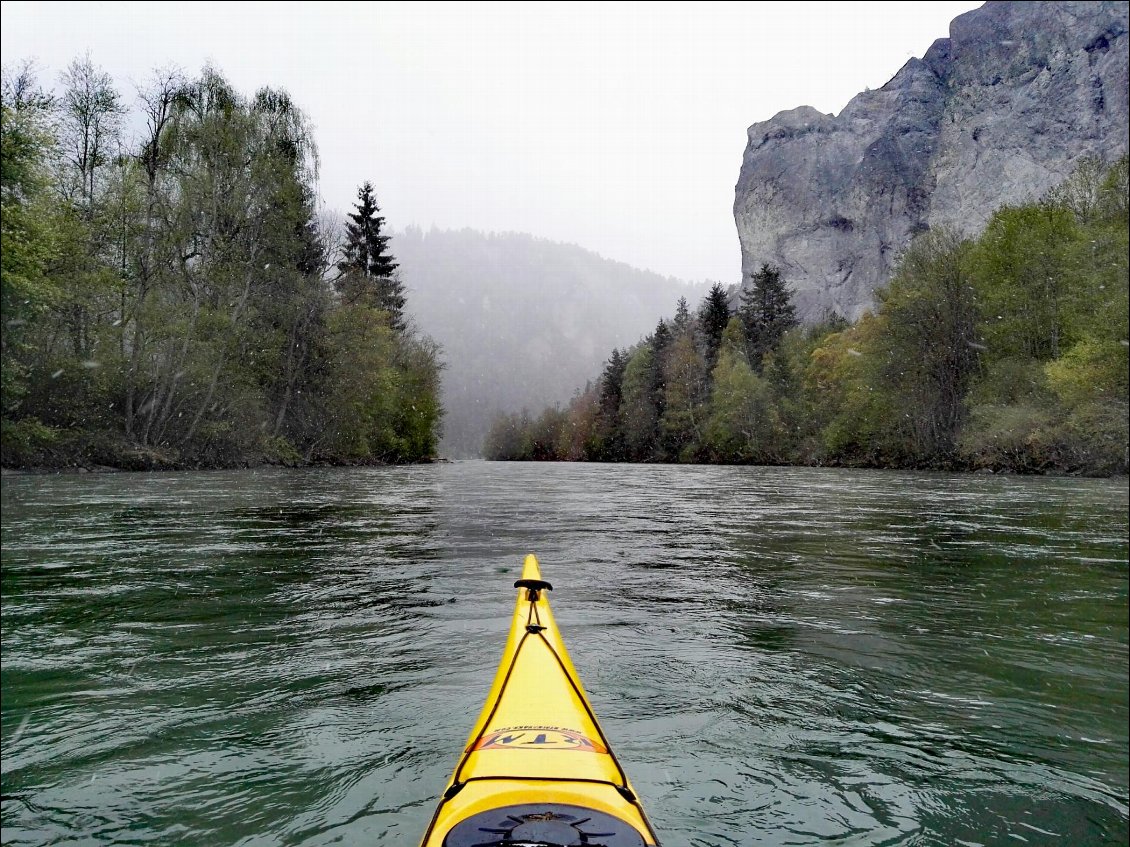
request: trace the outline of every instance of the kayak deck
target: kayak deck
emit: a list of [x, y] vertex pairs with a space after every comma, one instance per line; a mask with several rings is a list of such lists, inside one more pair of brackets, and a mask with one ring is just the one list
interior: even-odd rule
[[556, 627], [546, 596], [552, 587], [542, 579], [536, 557], [529, 555], [525, 561], [509, 635], [490, 693], [423, 840], [422, 847], [463, 847], [512, 844], [596, 844], [612, 847], [641, 847], [658, 843], [624, 771], [605, 738]]

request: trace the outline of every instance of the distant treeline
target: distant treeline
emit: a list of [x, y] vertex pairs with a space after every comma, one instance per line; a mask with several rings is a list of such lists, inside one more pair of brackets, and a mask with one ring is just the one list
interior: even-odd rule
[[599, 381], [578, 394], [567, 408], [503, 416], [495, 421], [483, 450], [492, 459], [800, 464], [868, 467], [1125, 474], [1128, 466], [1128, 209], [1127, 158], [1109, 167], [1090, 159], [1042, 202], [997, 210], [978, 239], [964, 239], [947, 230], [926, 231], [912, 242], [887, 288], [879, 293], [877, 310], [852, 325], [834, 315], [819, 326], [798, 326], [780, 271], [764, 265], [749, 282], [733, 310], [721, 286], [713, 289], [693, 315], [682, 300], [675, 316], [630, 350], [614, 350]]
[[130, 111], [109, 77], [86, 58], [74, 61], [63, 75], [60, 95], [46, 93], [29, 67], [4, 70], [2, 105], [2, 457], [4, 466], [108, 465], [128, 468], [237, 466], [260, 463], [358, 463], [415, 461], [433, 456], [440, 419], [437, 350], [405, 323], [403, 290], [371, 186], [365, 182], [347, 226], [324, 225], [316, 207], [316, 149], [309, 122], [285, 91], [266, 88], [246, 99], [212, 67], [191, 79], [176, 71], [156, 72]]

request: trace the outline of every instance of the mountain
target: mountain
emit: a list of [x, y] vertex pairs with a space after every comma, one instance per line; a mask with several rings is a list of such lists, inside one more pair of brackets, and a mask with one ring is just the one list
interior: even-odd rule
[[457, 231], [411, 228], [394, 236], [391, 243], [407, 292], [407, 308], [418, 327], [442, 346], [443, 373], [444, 437], [440, 452], [452, 457], [478, 456], [484, 436], [497, 412], [533, 411], [564, 402], [599, 373], [613, 348], [633, 345], [654, 328], [660, 318], [674, 313], [678, 297], [685, 296], [693, 308], [709, 289], [709, 283], [693, 285], [612, 261], [579, 247], [516, 233], [488, 234], [467, 229]]
[[743, 256], [743, 281], [765, 262], [779, 267], [795, 291], [799, 315], [811, 321], [832, 310], [854, 320], [873, 305], [873, 291], [887, 282], [900, 254], [916, 233], [944, 225], [975, 235], [999, 206], [1036, 200], [1070, 174], [1082, 157], [1097, 157], [1109, 162], [1128, 151], [1128, 2], [990, 2], [951, 21], [950, 37], [936, 40], [922, 59], [911, 59], [883, 88], [858, 94], [839, 115], [823, 114], [805, 105], [751, 126], [735, 193], [734, 213]]

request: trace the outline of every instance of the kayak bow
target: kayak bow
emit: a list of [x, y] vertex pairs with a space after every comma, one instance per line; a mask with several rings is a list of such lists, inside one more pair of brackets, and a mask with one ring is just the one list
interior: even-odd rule
[[489, 695], [423, 839], [421, 847], [517, 847], [567, 847], [574, 844], [607, 847], [642, 847], [659, 844], [639, 801], [599, 725], [557, 629], [546, 596], [552, 586], [542, 580], [536, 556], [526, 556], [508, 640]]

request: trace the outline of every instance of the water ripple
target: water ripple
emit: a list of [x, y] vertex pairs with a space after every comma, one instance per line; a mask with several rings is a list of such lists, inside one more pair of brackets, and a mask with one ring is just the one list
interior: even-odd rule
[[802, 469], [470, 464], [411, 468], [3, 478], [2, 841], [7, 845], [85, 844], [270, 845], [412, 844], [419, 839], [489, 685], [513, 602], [511, 584], [525, 552], [536, 551], [554, 588], [554, 610], [597, 712], [667, 845], [1102, 845], [1128, 842], [1127, 493], [1124, 481], [973, 477]]

